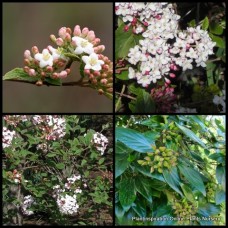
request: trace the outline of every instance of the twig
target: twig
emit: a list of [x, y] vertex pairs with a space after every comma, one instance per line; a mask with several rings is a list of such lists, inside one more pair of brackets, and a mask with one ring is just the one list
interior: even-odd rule
[[[120, 95], [123, 96], [133, 100], [136, 100], [136, 98], [129, 95], [124, 94]], [[115, 93], [119, 95], [122, 93], [116, 92]]]
[[118, 110], [118, 107], [121, 100], [121, 98], [125, 90], [126, 86], [124, 84], [121, 91], [121, 92], [116, 104], [115, 112], [119, 111]]

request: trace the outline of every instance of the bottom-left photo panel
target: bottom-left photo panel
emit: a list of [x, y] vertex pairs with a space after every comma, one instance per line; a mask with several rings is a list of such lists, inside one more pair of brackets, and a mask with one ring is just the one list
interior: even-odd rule
[[99, 225], [104, 226], [109, 225], [113, 225], [113, 135], [113, 115], [3, 115], [2, 120], [3, 124], [2, 131], [2, 197], [3, 212], [2, 216], [3, 226], [10, 225], [86, 225]]

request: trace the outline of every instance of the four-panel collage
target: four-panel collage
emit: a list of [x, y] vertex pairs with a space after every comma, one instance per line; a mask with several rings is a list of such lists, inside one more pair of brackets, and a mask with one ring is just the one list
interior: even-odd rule
[[3, 19], [2, 118], [2, 226], [184, 226], [226, 226], [226, 117], [225, 88], [226, 54], [226, 2], [112, 2], [6, 3], [2, 4]]

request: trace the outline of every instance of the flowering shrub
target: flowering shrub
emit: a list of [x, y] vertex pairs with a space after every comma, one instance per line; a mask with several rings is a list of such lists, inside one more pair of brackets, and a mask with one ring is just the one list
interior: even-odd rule
[[[165, 3], [115, 3], [115, 12], [118, 19], [118, 26], [116, 32], [116, 48], [115, 52], [116, 56], [116, 76], [118, 84], [122, 80], [131, 82], [135, 80], [133, 84], [128, 84], [128, 92], [137, 96], [135, 101], [131, 96], [123, 95], [127, 87], [122, 87], [123, 92], [119, 94], [116, 110], [120, 109], [119, 101], [122, 95], [132, 100], [129, 105], [130, 110], [133, 112], [145, 111], [146, 108], [139, 110], [139, 106], [148, 106], [149, 110], [155, 112], [176, 112], [174, 102], [177, 106], [178, 101], [177, 96], [166, 110], [158, 109], [162, 105], [154, 96], [154, 92], [158, 87], [163, 86], [167, 87], [166, 103], [169, 103], [169, 91], [175, 88], [175, 79], [179, 76], [180, 72], [184, 72], [188, 70], [192, 70], [196, 67], [207, 68], [209, 63], [209, 57], [215, 54], [215, 46], [219, 46], [218, 39], [210, 33], [208, 33], [209, 22], [207, 16], [199, 25], [189, 26], [185, 30], [181, 30], [179, 24], [181, 17], [177, 14], [173, 4]], [[145, 97], [145, 91], [151, 91], [151, 96]], [[134, 91], [131, 86], [135, 86], [138, 90]], [[144, 89], [140, 88], [141, 85]]]
[[[4, 209], [3, 218], [4, 224], [24, 225], [29, 220], [31, 216], [44, 221], [48, 224], [68, 224], [89, 225], [104, 224], [112, 224], [112, 219], [111, 215], [112, 197], [111, 191], [112, 185], [112, 147], [109, 138], [112, 134], [106, 122], [99, 126], [94, 130], [89, 127], [90, 117], [86, 116], [81, 121], [81, 117], [75, 116], [43, 115], [6, 115], [3, 119], [3, 206]], [[83, 124], [87, 126], [87, 130], [82, 126]]]
[[225, 136], [225, 116], [175, 115], [116, 115], [115, 142], [115, 207], [116, 225], [147, 226], [176, 226], [180, 225], [201, 226], [225, 225], [226, 220], [225, 213], [226, 178], [225, 177], [226, 164], [225, 160], [226, 154], [225, 145], [226, 141]]
[[[103, 55], [102, 53], [105, 49], [105, 45], [100, 45], [100, 39], [96, 37], [94, 31], [90, 30], [86, 27], [81, 29], [79, 25], [76, 25], [73, 32], [70, 28], [63, 27], [59, 29], [58, 33], [59, 37], [56, 38], [53, 34], [50, 37], [53, 42], [58, 46], [55, 48], [50, 45], [41, 51], [35, 46], [32, 47], [31, 52], [29, 50], [25, 50], [24, 55], [24, 61], [25, 65], [23, 69], [17, 68], [7, 73], [3, 78], [3, 80], [13, 80], [30, 82], [39, 85], [47, 84], [50, 85], [74, 85], [87, 86], [96, 89], [100, 94], [104, 94], [111, 99], [113, 90], [112, 86], [113, 64], [108, 57]], [[75, 61], [80, 62], [80, 72], [81, 78], [78, 82], [66, 83], [62, 83], [61, 80], [67, 77], [71, 73], [70, 66]]]

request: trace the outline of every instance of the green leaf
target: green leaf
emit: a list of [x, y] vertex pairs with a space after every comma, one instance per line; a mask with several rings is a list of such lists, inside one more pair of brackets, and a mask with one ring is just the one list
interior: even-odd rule
[[142, 218], [142, 217], [146, 217], [146, 206], [140, 199], [136, 199], [135, 203], [133, 204], [132, 208], [137, 214], [139, 216]]
[[45, 156], [50, 157], [54, 157], [58, 155], [55, 153], [49, 153]]
[[98, 164], [100, 165], [104, 163], [105, 158], [101, 158], [100, 160], [99, 158]]
[[204, 184], [201, 178], [199, 173], [195, 170], [183, 164], [179, 164], [178, 167], [180, 171], [186, 178], [190, 183], [190, 184], [198, 190], [205, 196], [206, 196], [206, 193]]
[[8, 72], [3, 76], [3, 80], [17, 80], [30, 82], [34, 82], [38, 81], [39, 78], [38, 77], [30, 76], [25, 72], [24, 72], [23, 68], [16, 68]]
[[120, 58], [124, 58], [128, 55], [129, 49], [134, 47], [134, 46], [138, 44], [139, 40], [143, 37], [141, 35], [137, 35], [133, 34], [132, 29], [129, 29], [129, 31], [125, 32], [124, 29], [125, 24], [122, 24], [115, 32], [115, 57], [116, 59]]
[[223, 154], [219, 153], [214, 153], [210, 155], [209, 158], [218, 162], [218, 163], [222, 163], [225, 162], [225, 156]]
[[80, 61], [80, 59], [76, 54], [68, 53], [63, 53], [65, 56], [71, 58], [72, 60], [76, 60]]
[[196, 134], [189, 129], [176, 123], [176, 126], [187, 136], [191, 139], [199, 144], [204, 148], [206, 148], [206, 146], [198, 136], [196, 136]]
[[33, 153], [29, 151], [25, 150], [21, 150], [20, 152], [20, 156], [21, 154], [24, 158], [25, 157], [30, 154], [33, 155]]
[[223, 29], [218, 23], [212, 22], [209, 27], [210, 32], [216, 35], [221, 35], [223, 33]]
[[122, 221], [123, 215], [124, 217], [125, 210], [123, 210], [123, 209], [120, 205], [116, 204], [115, 207], [115, 214], [119, 221]]
[[116, 141], [115, 153], [118, 154], [128, 154], [132, 152], [133, 150], [129, 148], [125, 145], [122, 143], [118, 141], [117, 143]]
[[208, 17], [204, 17], [206, 18], [202, 21], [202, 28], [203, 30], [207, 30], [209, 26], [209, 21]]
[[121, 73], [119, 74], [114, 75], [116, 76], [116, 78], [123, 80], [129, 80], [128, 75], [129, 72], [126, 70], [125, 71], [121, 71]]
[[44, 82], [45, 82], [51, 85], [60, 86], [62, 85], [61, 79], [55, 79], [48, 77], [46, 78], [45, 78]]
[[84, 166], [87, 162], [87, 160], [83, 159], [81, 163], [81, 166]]
[[62, 163], [58, 163], [57, 165], [56, 163], [56, 168], [59, 169], [64, 169], [65, 165]]
[[225, 192], [224, 190], [217, 189], [215, 195], [215, 199], [216, 205], [218, 205], [224, 202], [226, 197]]
[[194, 19], [192, 20], [188, 23], [189, 28], [190, 27], [196, 27], [196, 20]]
[[129, 92], [135, 95], [138, 95], [142, 93], [143, 88], [139, 87], [141, 86], [135, 85], [135, 83], [133, 83], [129, 85], [128, 88]]
[[127, 159], [128, 158], [128, 154], [116, 154], [115, 157], [115, 178], [116, 178], [124, 173], [124, 172], [128, 167], [129, 163]]
[[152, 193], [150, 185], [150, 183], [147, 179], [142, 177], [142, 176], [136, 178], [135, 186], [137, 191], [150, 203], [152, 203]]
[[151, 147], [151, 145], [145, 137], [140, 133], [134, 130], [127, 128], [117, 127], [116, 130], [116, 138], [130, 148], [141, 153], [152, 152], [153, 150]]
[[209, 34], [211, 38], [213, 41], [214, 42], [216, 42], [216, 46], [220, 48], [225, 48], [225, 40], [218, 36], [216, 36], [210, 33], [211, 34]]
[[119, 199], [122, 206], [125, 211], [128, 211], [134, 201], [135, 201], [136, 197], [135, 184], [134, 179], [130, 178], [126, 178], [122, 180], [119, 185]]
[[156, 111], [155, 110], [155, 104], [150, 94], [148, 93], [144, 90], [142, 90], [142, 93], [138, 95], [136, 101], [135, 105], [135, 109], [134, 112], [147, 113]]
[[218, 183], [222, 185], [224, 190], [225, 188], [225, 167], [221, 165], [218, 165], [216, 169], [216, 176]]
[[183, 195], [180, 189], [180, 179], [178, 174], [177, 169], [176, 167], [172, 167], [171, 171], [167, 170], [169, 169], [164, 169], [163, 171], [163, 175], [165, 180], [168, 185], [182, 196], [183, 196]]
[[203, 215], [203, 216], [208, 217], [212, 215], [216, 215], [216, 214], [220, 213], [221, 210], [220, 207], [215, 205], [211, 203], [206, 203], [208, 204], [199, 205], [198, 210], [198, 212], [196, 213]]
[[184, 194], [189, 201], [193, 203], [195, 202], [195, 198], [193, 193], [191, 189], [188, 185], [180, 183], [182, 184], [180, 185], [182, 189], [182, 190], [184, 193]]

